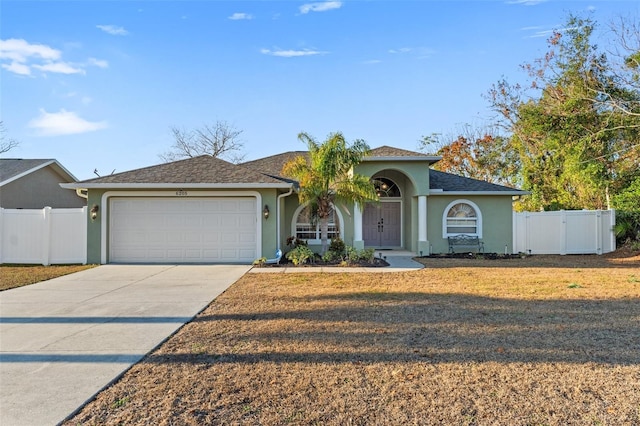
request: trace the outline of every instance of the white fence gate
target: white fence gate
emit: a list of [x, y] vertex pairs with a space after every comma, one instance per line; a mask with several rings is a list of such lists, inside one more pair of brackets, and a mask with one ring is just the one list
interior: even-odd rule
[[86, 264], [87, 254], [87, 207], [66, 209], [46, 207], [40, 210], [24, 209], [0, 209], [0, 263], [33, 264]]
[[601, 254], [615, 251], [616, 245], [614, 228], [615, 224], [615, 210], [565, 210], [549, 212], [530, 212], [514, 213], [513, 222], [513, 245], [515, 253], [538, 254]]

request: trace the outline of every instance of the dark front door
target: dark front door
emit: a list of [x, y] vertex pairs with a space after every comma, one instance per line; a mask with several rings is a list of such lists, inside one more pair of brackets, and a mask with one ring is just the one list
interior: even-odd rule
[[384, 202], [377, 204], [366, 204], [363, 214], [363, 237], [365, 246], [378, 248], [389, 247], [399, 247], [401, 244], [401, 205], [399, 201], [395, 202]]

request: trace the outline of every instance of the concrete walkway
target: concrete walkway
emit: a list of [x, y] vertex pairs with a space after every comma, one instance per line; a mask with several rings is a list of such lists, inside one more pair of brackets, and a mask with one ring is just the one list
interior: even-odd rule
[[422, 264], [413, 260], [414, 254], [407, 251], [400, 251], [392, 250], [390, 251], [376, 251], [375, 256], [384, 258], [390, 266], [386, 267], [341, 267], [337, 266], [319, 267], [272, 267], [254, 268], [249, 271], [251, 273], [342, 273], [348, 272], [365, 273], [382, 273], [405, 272], [416, 270], [424, 268]]
[[0, 292], [0, 426], [55, 425], [63, 420], [198, 313], [246, 272], [251, 266], [201, 265], [188, 266], [160, 265], [155, 266], [106, 265], [44, 282]]

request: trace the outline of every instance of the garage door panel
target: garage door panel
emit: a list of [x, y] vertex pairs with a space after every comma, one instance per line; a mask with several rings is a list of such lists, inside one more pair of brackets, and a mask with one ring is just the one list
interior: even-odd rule
[[250, 262], [257, 257], [257, 206], [255, 197], [213, 197], [198, 199], [168, 198], [112, 198], [110, 207], [109, 254], [112, 262], [241, 262]]

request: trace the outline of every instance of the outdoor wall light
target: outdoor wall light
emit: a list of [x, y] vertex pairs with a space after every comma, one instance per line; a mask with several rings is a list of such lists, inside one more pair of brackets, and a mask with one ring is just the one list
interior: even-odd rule
[[98, 215], [99, 207], [98, 205], [94, 204], [91, 209], [90, 211], [91, 215], [91, 220], [94, 221], [95, 221]]
[[267, 219], [269, 218], [270, 213], [268, 205], [265, 205], [263, 211], [264, 218]]

